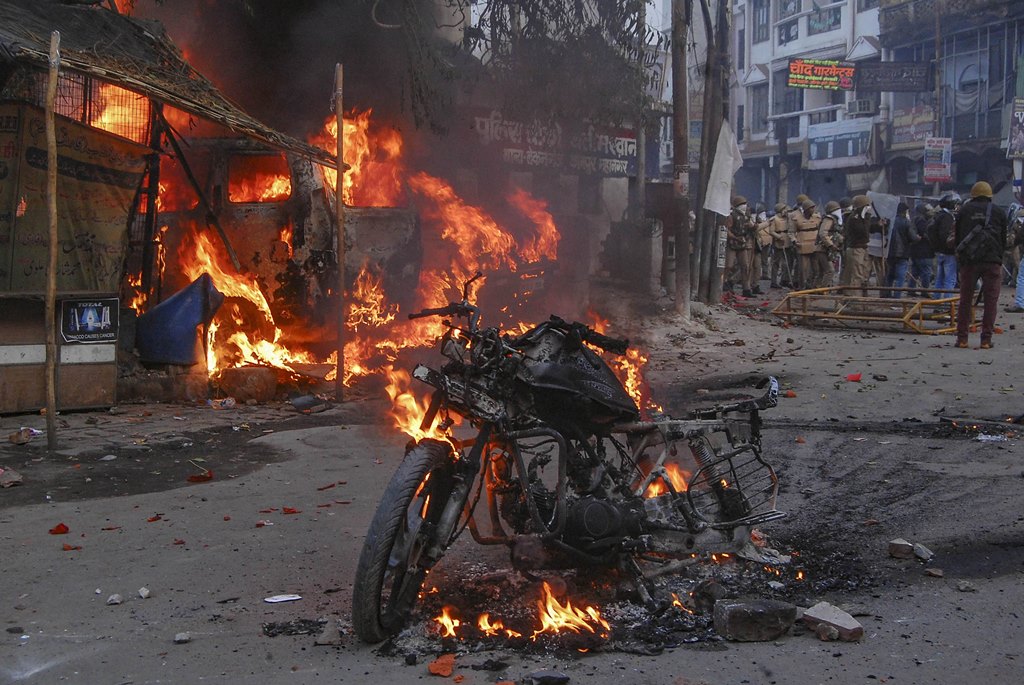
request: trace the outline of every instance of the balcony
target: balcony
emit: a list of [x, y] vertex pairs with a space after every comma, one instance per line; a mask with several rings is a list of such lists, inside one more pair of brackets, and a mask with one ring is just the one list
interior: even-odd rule
[[934, 39], [936, 27], [936, 12], [938, 12], [946, 33], [950, 32], [949, 27], [956, 25], [958, 29], [1008, 18], [1011, 13], [1011, 5], [1017, 4], [1020, 0], [881, 0], [879, 18], [881, 43], [886, 47], [902, 46]]

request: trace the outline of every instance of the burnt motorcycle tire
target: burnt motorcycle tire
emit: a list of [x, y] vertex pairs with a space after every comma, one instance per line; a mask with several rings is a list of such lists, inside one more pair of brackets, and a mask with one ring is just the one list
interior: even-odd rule
[[399, 632], [409, 619], [431, 562], [423, 557], [423, 552], [436, 542], [436, 524], [451, 494], [455, 471], [451, 448], [448, 444], [434, 440], [424, 440], [412, 447], [406, 454], [387, 486], [368, 530], [358, 563], [354, 581], [352, 617], [354, 631], [361, 640], [371, 643], [380, 642]]

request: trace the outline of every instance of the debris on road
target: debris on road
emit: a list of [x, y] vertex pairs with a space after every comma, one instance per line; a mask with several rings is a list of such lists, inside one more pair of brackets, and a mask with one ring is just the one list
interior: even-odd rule
[[943, 569], [935, 568], [929, 568], [925, 570], [925, 574], [932, 577], [940, 578], [944, 577], [944, 573]]
[[148, 599], [151, 595], [151, 591], [146, 587], [142, 587], [138, 590], [138, 594], [141, 599]]
[[837, 607], [826, 602], [820, 602], [804, 612], [802, 619], [806, 625], [817, 633], [818, 626], [822, 624], [834, 627], [838, 633], [838, 639], [845, 641], [859, 641], [863, 636], [864, 631], [862, 625], [848, 613]]
[[296, 619], [289, 621], [262, 623], [263, 634], [268, 637], [309, 635], [321, 633], [328, 621], [324, 619], [312, 620], [314, 619]]
[[342, 644], [342, 633], [338, 625], [337, 620], [330, 620], [324, 619], [323, 629], [314, 641], [314, 646], [336, 646]]
[[902, 538], [898, 538], [888, 542], [888, 552], [891, 557], [901, 559], [909, 559], [914, 557], [914, 545], [908, 541]]
[[714, 627], [716, 632], [727, 640], [743, 642], [756, 642], [771, 641], [785, 634], [796, 620], [796, 606], [787, 602], [772, 600], [759, 600], [746, 602], [718, 600], [714, 606]]
[[70, 530], [68, 526], [62, 522], [50, 529], [49, 530], [49, 534], [54, 535], [60, 535], [67, 534]]
[[123, 597], [119, 594], [111, 594], [106, 601], [106, 605], [119, 605], [123, 603]]
[[570, 681], [570, 677], [563, 673], [552, 671], [538, 671], [532, 673], [527, 676], [531, 679], [532, 685], [562, 685]]
[[915, 543], [913, 546], [913, 550], [914, 556], [921, 560], [926, 562], [931, 560], [934, 556], [934, 553], [927, 547], [919, 543]]
[[183, 644], [191, 642], [191, 636], [189, 632], [180, 632], [175, 635], [173, 640], [175, 644]]
[[8, 438], [11, 443], [18, 445], [26, 444], [34, 438], [43, 435], [44, 431], [27, 427], [21, 427], [20, 429], [9, 434]]
[[23, 476], [14, 470], [9, 468], [0, 468], [0, 487], [7, 488], [18, 485], [23, 484]]
[[294, 594], [280, 594], [264, 598], [264, 602], [269, 603], [278, 603], [295, 601], [303, 599], [300, 595]]
[[966, 580], [962, 580], [957, 583], [957, 590], [961, 592], [970, 593], [977, 592], [978, 588], [974, 584]]
[[443, 677], [448, 677], [452, 675], [454, 665], [455, 655], [451, 653], [446, 653], [441, 655], [429, 664], [428, 667], [430, 674]]

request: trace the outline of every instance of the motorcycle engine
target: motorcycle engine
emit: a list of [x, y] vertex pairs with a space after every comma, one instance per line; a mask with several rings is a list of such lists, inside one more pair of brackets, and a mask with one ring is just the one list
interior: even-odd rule
[[623, 537], [642, 534], [643, 530], [642, 524], [643, 514], [639, 508], [627, 502], [613, 502], [593, 497], [584, 497], [570, 502], [565, 531], [565, 537], [568, 542], [583, 547], [593, 547], [602, 543], [612, 544]]

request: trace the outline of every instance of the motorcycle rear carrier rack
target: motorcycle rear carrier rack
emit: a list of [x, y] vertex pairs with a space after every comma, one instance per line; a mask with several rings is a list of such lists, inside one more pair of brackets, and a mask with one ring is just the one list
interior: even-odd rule
[[751, 443], [731, 449], [716, 451], [707, 439], [703, 439], [693, 448], [700, 467], [689, 480], [686, 495], [694, 514], [712, 529], [730, 529], [740, 526], [758, 525], [785, 517], [785, 513], [775, 509], [778, 486], [778, 478], [773, 468], [761, 458], [759, 450]]

